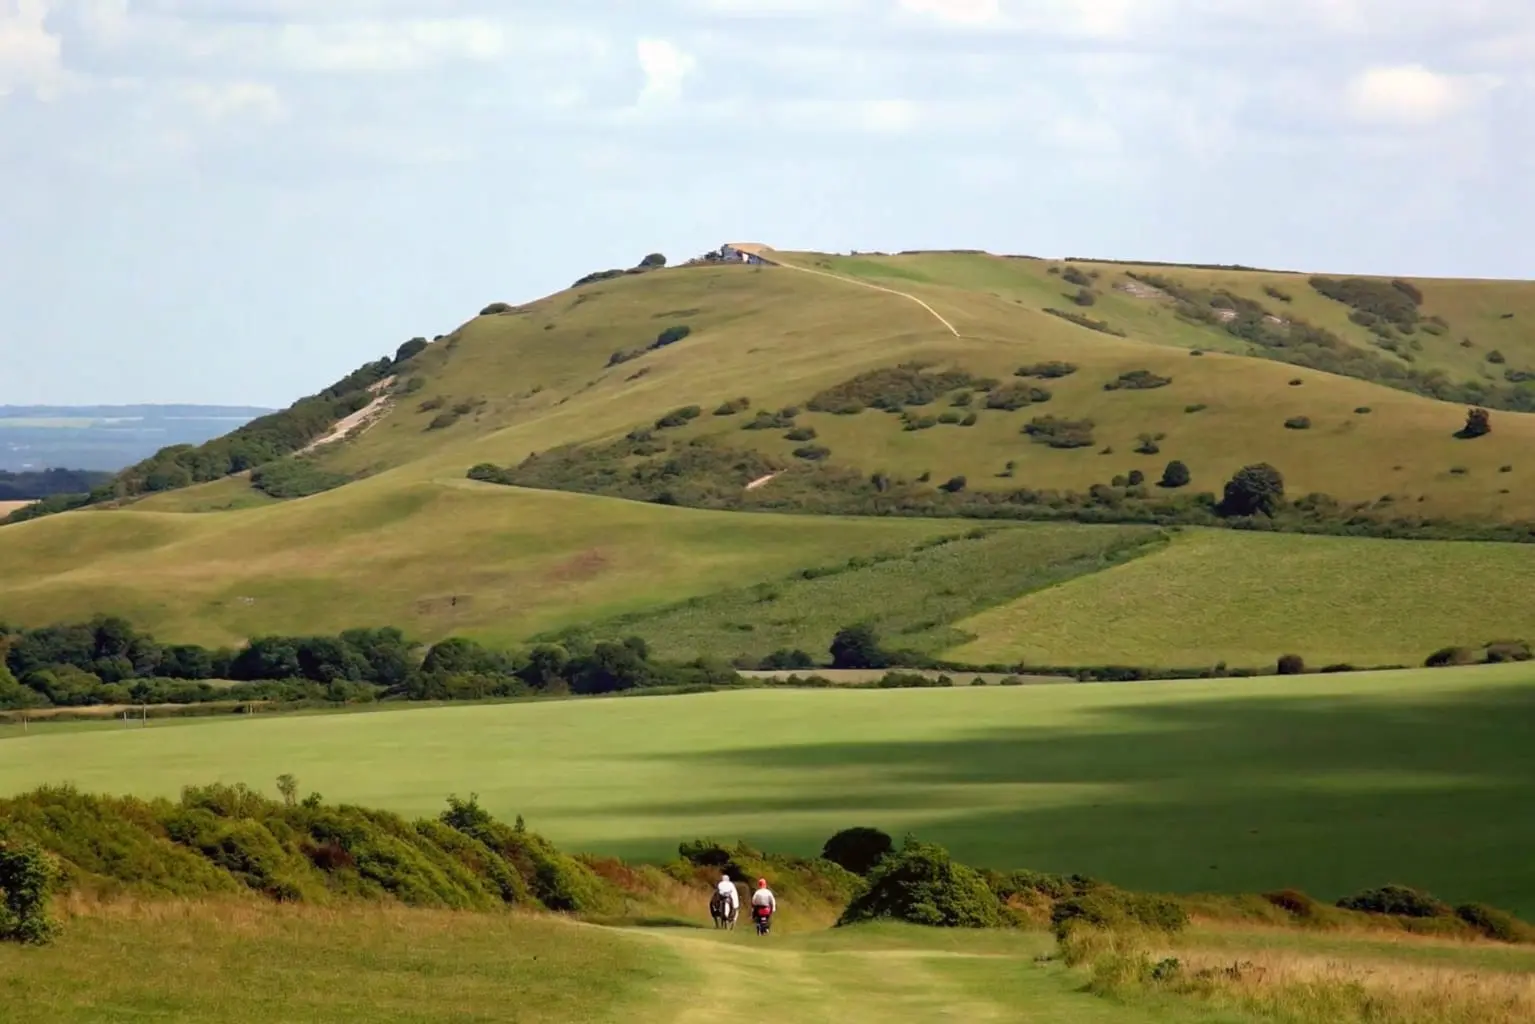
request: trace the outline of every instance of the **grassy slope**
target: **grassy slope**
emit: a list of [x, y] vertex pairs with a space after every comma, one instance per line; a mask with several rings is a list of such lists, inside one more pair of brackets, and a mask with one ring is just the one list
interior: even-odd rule
[[408, 485], [380, 477], [304, 501], [214, 515], [87, 511], [6, 527], [0, 547], [0, 614], [38, 624], [107, 609], [124, 612], [162, 636], [193, 641], [234, 642], [263, 631], [308, 631], [389, 622], [428, 640], [455, 631], [497, 641], [512, 641], [537, 631], [669, 602], [854, 556], [901, 550], [933, 534], [954, 532], [955, 523], [788, 518], [700, 512], [548, 492], [520, 491], [455, 481]]
[[1213, 531], [1189, 531], [1178, 534], [1172, 545], [1145, 558], [1001, 605], [956, 625], [977, 639], [947, 653], [949, 657], [983, 664], [1023, 660], [1041, 664], [1137, 664], [1192, 668], [1224, 661], [1233, 666], [1270, 667], [1281, 654], [1298, 653], [1314, 666], [1345, 662], [1363, 665], [1417, 664], [1438, 648], [1535, 636], [1535, 611], [1525, 602], [1496, 596], [1528, 593], [1535, 584], [1535, 546], [1444, 542], [1404, 542]]
[[564, 847], [640, 857], [667, 857], [680, 836], [742, 837], [763, 848], [812, 853], [830, 833], [855, 824], [918, 832], [975, 864], [1087, 873], [1139, 889], [1257, 891], [1293, 885], [1327, 898], [1388, 881], [1423, 886], [1452, 901], [1479, 899], [1530, 914], [1535, 906], [1525, 853], [1535, 841], [1535, 821], [1524, 811], [1535, 798], [1535, 763], [1527, 728], [1535, 710], [1535, 672], [1523, 665], [1477, 669], [1177, 683], [966, 688], [947, 691], [801, 691], [529, 704], [60, 731], [0, 740], [0, 792], [71, 779], [87, 790], [174, 795], [189, 777], [265, 783], [285, 771], [330, 798], [413, 813], [433, 813], [447, 793], [477, 791], [488, 810], [507, 819], [517, 814]]

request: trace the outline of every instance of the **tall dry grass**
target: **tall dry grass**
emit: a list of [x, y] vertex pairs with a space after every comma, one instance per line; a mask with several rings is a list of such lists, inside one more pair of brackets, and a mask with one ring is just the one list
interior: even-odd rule
[[1200, 1000], [1215, 1007], [1238, 1010], [1288, 1024], [1528, 1024], [1535, 1019], [1535, 973], [1400, 961], [1374, 956], [1322, 956], [1298, 950], [1220, 951], [1170, 946], [1164, 938], [1145, 933], [1075, 929], [1060, 943], [1062, 960], [1091, 974], [1090, 989], [1100, 994], [1121, 996], [1164, 994]]

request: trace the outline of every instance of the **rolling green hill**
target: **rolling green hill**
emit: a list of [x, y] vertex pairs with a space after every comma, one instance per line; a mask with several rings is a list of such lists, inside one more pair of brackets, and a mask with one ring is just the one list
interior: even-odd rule
[[[399, 623], [426, 640], [461, 631], [499, 642], [729, 594], [860, 556], [910, 554], [926, 540], [967, 530], [945, 516], [1209, 525], [1226, 481], [1243, 466], [1267, 462], [1282, 472], [1298, 529], [1446, 537], [1461, 529], [1518, 541], [1533, 535], [1535, 410], [1535, 283], [1385, 279], [941, 253], [848, 257], [764, 250], [770, 266], [690, 265], [601, 279], [521, 306], [495, 305], [434, 342], [411, 343], [260, 427], [260, 438], [143, 465], [97, 507], [0, 527], [0, 617], [31, 624], [122, 611], [166, 638], [228, 642], [253, 632]], [[1342, 567], [1366, 562], [1394, 594], [1473, 577], [1496, 594], [1522, 589], [1525, 548], [1291, 537], [1272, 550], [1225, 532], [1148, 558], [1071, 568], [1096, 542], [1056, 562], [1057, 534], [1014, 533], [1013, 557], [970, 564], [947, 584], [922, 569], [875, 583], [907, 594], [892, 604], [914, 610], [893, 629], [951, 639], [956, 657], [1044, 657], [1056, 662], [1255, 662], [1280, 650], [1357, 663], [1422, 659], [1431, 637], [1472, 644], [1535, 632], [1518, 612], [1499, 613], [1498, 637], [1464, 636], [1480, 619], [1464, 602], [1426, 600], [1388, 612]], [[1292, 578], [1284, 616], [1236, 599], [1224, 617], [1193, 609], [1176, 644], [1154, 639], [1164, 566], [1223, 601], [1219, 579], [1254, 570], [1256, 557], [1328, 568]], [[782, 623], [747, 645], [711, 625], [679, 645], [731, 657], [773, 638], [812, 643]], [[983, 597], [923, 615], [915, 595], [960, 581]], [[179, 485], [259, 452], [297, 452], [195, 487]], [[1490, 408], [1490, 433], [1460, 437], [1471, 403]], [[1093, 593], [1155, 611], [1133, 622]], [[1172, 460], [1188, 468], [1187, 485], [1158, 487]], [[1100, 632], [1099, 614], [1127, 623], [1116, 638]], [[840, 518], [741, 515], [745, 512], [842, 513]]]

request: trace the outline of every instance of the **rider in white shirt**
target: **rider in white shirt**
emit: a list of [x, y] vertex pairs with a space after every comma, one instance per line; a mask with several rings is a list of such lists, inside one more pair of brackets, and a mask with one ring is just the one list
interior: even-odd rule
[[717, 885], [717, 892], [728, 907], [729, 915], [733, 917], [739, 911], [739, 892], [727, 873], [722, 875]]

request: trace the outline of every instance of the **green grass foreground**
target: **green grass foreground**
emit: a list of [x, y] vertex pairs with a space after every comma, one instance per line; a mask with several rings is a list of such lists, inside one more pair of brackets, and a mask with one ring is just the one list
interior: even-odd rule
[[1535, 717], [1535, 672], [1514, 666], [1273, 679], [910, 691], [761, 691], [681, 697], [454, 707], [372, 714], [255, 718], [53, 732], [39, 726], [0, 744], [0, 793], [71, 780], [84, 790], [170, 796], [190, 777], [265, 785], [285, 771], [328, 798], [414, 814], [436, 812], [445, 793], [478, 792], [485, 808], [505, 819], [517, 814], [561, 846], [646, 860], [671, 856], [679, 835], [739, 836], [760, 847], [812, 854], [830, 833], [855, 823], [920, 832], [974, 865], [1089, 873], [1138, 890], [1255, 892], [1292, 885], [1329, 899], [1387, 880], [1428, 889], [1450, 901], [1483, 901], [1529, 915], [1535, 906], [1526, 853], [1535, 843], [1535, 750], [1528, 740]]
[[326, 1024], [537, 1024], [634, 1021], [861, 1022], [1030, 1019], [1067, 1024], [1139, 1024], [1219, 1020], [1192, 1003], [1171, 1014], [1094, 999], [1067, 970], [1032, 962], [1052, 944], [1041, 934], [945, 936], [895, 926], [758, 941], [744, 929], [726, 938], [688, 929], [614, 930], [530, 917], [367, 907], [341, 910], [219, 903], [104, 906], [73, 917], [58, 944], [40, 951], [0, 947], [0, 1020], [47, 1020], [53, 1024], [260, 1024], [322, 1021]]

